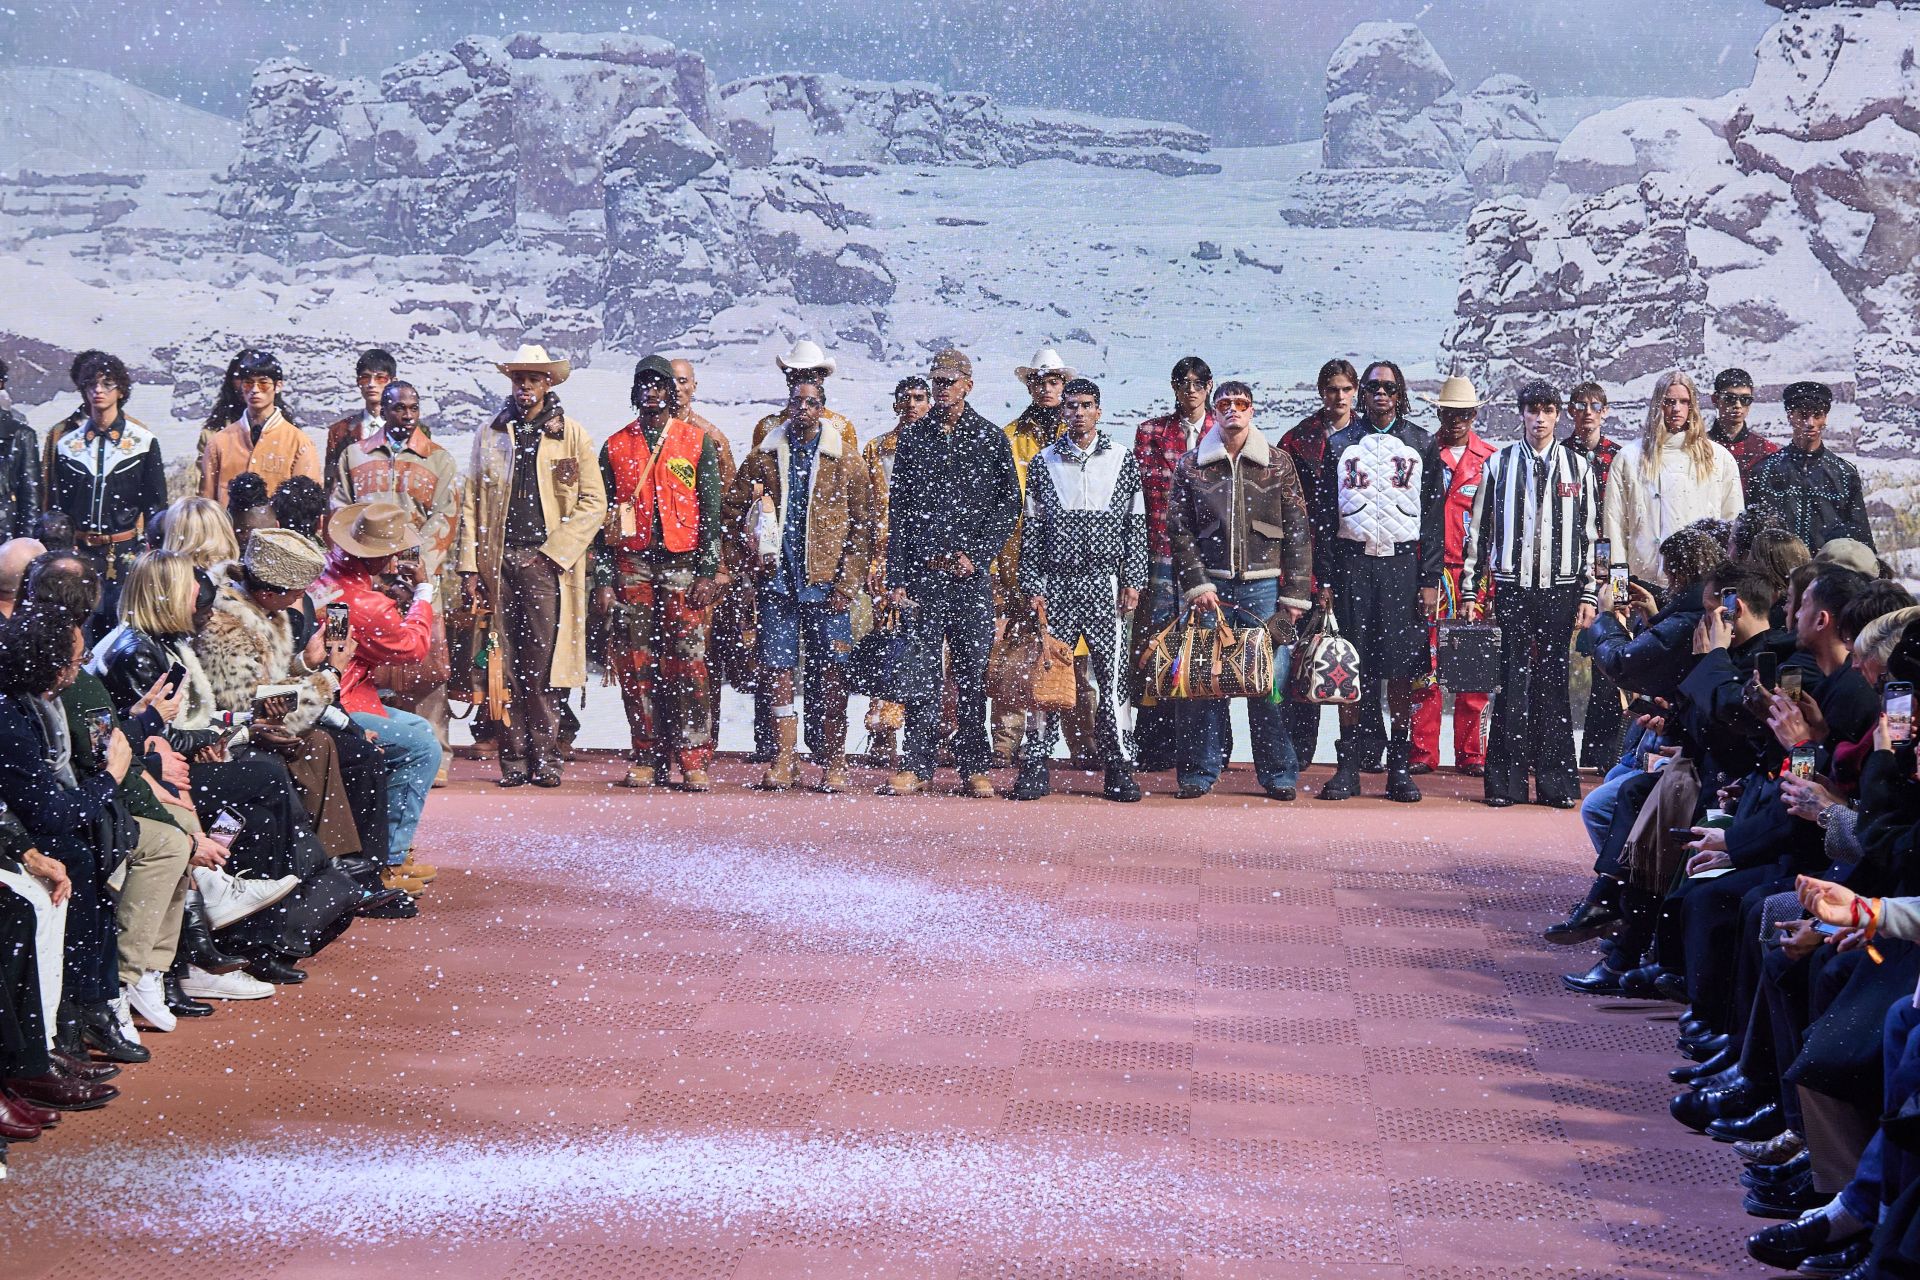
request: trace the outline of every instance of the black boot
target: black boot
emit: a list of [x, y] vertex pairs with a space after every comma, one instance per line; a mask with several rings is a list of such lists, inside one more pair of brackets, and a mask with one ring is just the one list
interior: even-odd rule
[[1389, 742], [1387, 749], [1387, 771], [1386, 796], [1391, 801], [1406, 803], [1420, 802], [1422, 795], [1410, 772], [1410, 742], [1404, 738], [1396, 738]]
[[1027, 761], [1022, 763], [1015, 783], [1010, 793], [1011, 798], [1017, 800], [1034, 800], [1050, 794], [1050, 777], [1048, 764], [1044, 761]]
[[1142, 791], [1134, 779], [1131, 768], [1124, 762], [1106, 766], [1102, 795], [1107, 800], [1124, 803], [1139, 802], [1142, 797]]
[[88, 1056], [82, 1032], [78, 1007], [64, 998], [57, 1007], [54, 1052], [78, 1060], [86, 1060]]
[[277, 985], [292, 985], [303, 983], [307, 977], [306, 972], [287, 963], [281, 958], [271, 955], [265, 955], [250, 961], [247, 966], [248, 972], [258, 979]]
[[220, 950], [214, 938], [204, 907], [197, 894], [189, 893], [185, 903], [181, 936], [181, 949], [193, 965], [210, 974], [223, 974], [233, 972], [245, 967], [245, 957], [226, 954]]
[[1549, 927], [1543, 934], [1544, 940], [1555, 945], [1575, 945], [1611, 932], [1623, 923], [1623, 916], [1619, 904], [1622, 885], [1620, 881], [1607, 876], [1596, 876], [1585, 899], [1574, 906], [1566, 920]]
[[86, 1045], [111, 1061], [123, 1063], [138, 1064], [150, 1061], [151, 1053], [146, 1047], [128, 1040], [122, 1031], [112, 1002], [100, 1002], [77, 1006], [82, 1037]]
[[1319, 798], [1326, 800], [1344, 800], [1360, 794], [1359, 763], [1358, 745], [1343, 737], [1336, 741], [1337, 764], [1335, 772], [1321, 788]]
[[183, 954], [177, 954], [174, 962], [165, 973], [162, 980], [164, 999], [169, 1010], [178, 1018], [189, 1018], [211, 1016], [214, 1011], [213, 1004], [186, 997], [181, 987], [181, 980], [186, 974], [188, 963]]

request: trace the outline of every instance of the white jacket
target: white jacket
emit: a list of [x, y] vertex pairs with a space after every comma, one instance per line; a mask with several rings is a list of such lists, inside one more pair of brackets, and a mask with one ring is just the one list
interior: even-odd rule
[[1709, 441], [1713, 461], [1705, 477], [1696, 475], [1688, 452], [1676, 443], [1663, 448], [1659, 472], [1649, 478], [1642, 469], [1643, 443], [1637, 440], [1623, 445], [1611, 469], [1605, 495], [1604, 535], [1611, 541], [1611, 563], [1624, 564], [1635, 577], [1665, 585], [1658, 547], [1671, 534], [1699, 519], [1711, 517], [1732, 520], [1744, 508], [1744, 498], [1737, 463], [1727, 448]]

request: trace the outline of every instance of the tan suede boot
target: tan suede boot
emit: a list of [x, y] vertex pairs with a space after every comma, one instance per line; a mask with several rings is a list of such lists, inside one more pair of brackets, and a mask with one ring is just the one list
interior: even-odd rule
[[767, 768], [758, 784], [758, 790], [783, 791], [791, 789], [795, 785], [796, 773], [795, 755], [798, 735], [797, 716], [787, 715], [776, 717], [773, 725], [776, 741], [777, 753], [775, 759]]

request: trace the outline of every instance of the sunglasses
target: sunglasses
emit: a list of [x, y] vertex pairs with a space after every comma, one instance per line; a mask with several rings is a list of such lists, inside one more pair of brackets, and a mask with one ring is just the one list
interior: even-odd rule
[[1223, 396], [1215, 400], [1214, 404], [1217, 409], [1232, 411], [1250, 410], [1253, 406], [1253, 402], [1246, 397], [1234, 396]]
[[1575, 400], [1569, 403], [1570, 410], [1577, 412], [1604, 412], [1609, 405], [1604, 401]]
[[247, 377], [237, 379], [237, 384], [242, 390], [271, 389], [275, 384], [275, 380], [269, 377]]
[[1371, 379], [1362, 383], [1362, 389], [1369, 394], [1378, 394], [1393, 395], [1399, 392], [1399, 384], [1395, 381]]
[[1716, 398], [1723, 404], [1737, 406], [1750, 406], [1754, 403], [1755, 397], [1752, 393], [1741, 393], [1723, 392]]
[[794, 403], [801, 407], [812, 408], [824, 407], [825, 402], [823, 397], [796, 397]]
[[931, 386], [935, 389], [949, 388], [957, 383], [959, 379], [955, 377], [943, 376], [933, 376], [929, 380]]
[[1172, 386], [1177, 387], [1203, 388], [1209, 385], [1210, 380], [1191, 375], [1184, 377], [1172, 379]]

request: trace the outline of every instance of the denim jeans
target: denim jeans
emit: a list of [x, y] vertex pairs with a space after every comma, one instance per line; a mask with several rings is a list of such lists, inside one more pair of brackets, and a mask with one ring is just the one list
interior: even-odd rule
[[[1182, 787], [1212, 788], [1225, 767], [1230, 736], [1229, 701], [1218, 699], [1176, 701], [1177, 778]], [[1299, 767], [1295, 745], [1285, 723], [1282, 704], [1262, 697], [1246, 699], [1256, 775], [1263, 788], [1296, 787]], [[1237, 606], [1262, 623], [1277, 610], [1277, 579], [1216, 583], [1223, 606]], [[1276, 685], [1285, 689], [1291, 651], [1277, 648], [1274, 665]], [[1231, 619], [1244, 626], [1247, 617], [1230, 612]]]
[[422, 717], [389, 707], [385, 716], [362, 712], [350, 716], [355, 725], [374, 734], [389, 769], [389, 866], [403, 862], [410, 848], [430, 789], [439, 768], [442, 752], [432, 725]]

